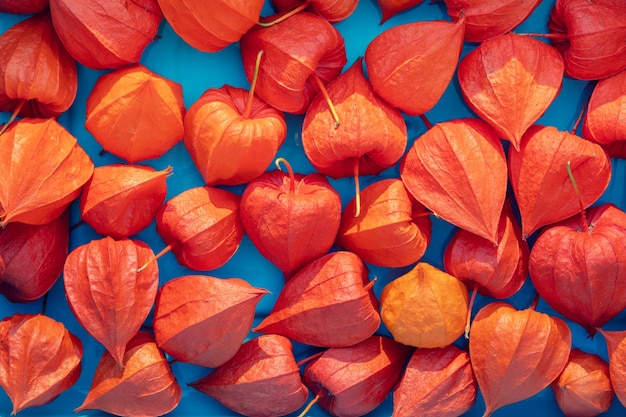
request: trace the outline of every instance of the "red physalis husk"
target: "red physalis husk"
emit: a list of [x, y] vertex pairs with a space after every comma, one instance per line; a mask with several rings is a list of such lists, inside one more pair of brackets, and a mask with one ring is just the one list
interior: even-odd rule
[[55, 283], [61, 275], [68, 252], [69, 235], [68, 224], [69, 214], [66, 212], [57, 219], [43, 225], [28, 225], [20, 223], [12, 223], [0, 230], [0, 292], [13, 302], [30, 302], [43, 296]]
[[455, 233], [445, 249], [443, 260], [446, 271], [463, 282], [471, 289], [475, 289], [482, 294], [501, 299], [508, 298], [517, 292], [523, 285], [528, 274], [529, 247], [527, 242], [521, 238], [521, 230], [512, 210], [511, 205], [506, 203], [498, 227], [498, 239], [496, 245], [485, 239], [464, 230], [459, 230]]
[[421, 115], [433, 108], [443, 94], [453, 77], [462, 48], [465, 25], [465, 20], [462, 16], [456, 23], [444, 21], [423, 21], [395, 26], [382, 32], [368, 44], [365, 54], [365, 60], [368, 76], [375, 92], [390, 104], [409, 115]]
[[0, 171], [3, 176], [0, 186], [0, 227], [12, 222], [20, 222], [30, 224], [45, 224], [59, 217], [70, 203], [80, 194], [81, 187], [87, 182], [92, 175], [94, 167], [93, 162], [68, 131], [53, 119], [23, 119], [11, 124], [8, 130], [0, 136]]
[[308, 395], [308, 391], [301, 381], [299, 370], [293, 355], [291, 342], [285, 337], [278, 335], [265, 335], [248, 341], [242, 345], [234, 357], [205, 377], [188, 385], [219, 401], [226, 407], [240, 414], [257, 417], [276, 417], [286, 415], [299, 409], [304, 403]]
[[517, 310], [512, 306], [503, 302], [493, 302], [482, 308], [475, 317], [472, 323], [469, 344], [469, 350], [472, 367], [486, 406], [485, 417], [489, 416], [495, 411], [503, 406], [521, 401], [535, 395], [553, 382], [560, 374], [566, 365], [570, 353], [572, 338], [570, 330], [565, 321], [531, 309]]
[[49, 4], [49, 0], [0, 0], [0, 12], [6, 13], [19, 14], [30, 14], [42, 12], [47, 8]]
[[334, 347], [349, 346], [360, 342], [373, 335], [380, 325], [380, 317], [378, 313], [378, 302], [372, 290], [373, 283], [368, 280], [368, 269], [358, 256], [345, 250], [323, 256], [304, 267], [289, 280], [281, 291], [270, 314], [265, 317], [253, 331], [263, 333], [273, 333], [283, 335], [294, 341], [311, 345], [325, 347]]
[[145, 48], [153, 41], [163, 17], [157, 0], [138, 0], [130, 1], [110, 0], [50, 0], [50, 10], [55, 29], [65, 47], [75, 60], [91, 69], [108, 69], [119, 68], [129, 64], [138, 62]]
[[68, 256], [64, 268], [64, 283], [68, 304], [81, 325], [108, 350], [119, 365], [123, 366], [126, 345], [138, 331], [150, 312], [156, 296], [158, 281], [158, 268], [156, 263], [151, 263], [141, 272], [137, 272], [138, 268], [150, 260], [154, 255], [152, 251], [145, 243], [135, 240], [124, 240], [116, 241], [108, 237], [76, 247]]
[[613, 76], [600, 80], [596, 85], [591, 95], [585, 116], [582, 129], [582, 137], [592, 140], [603, 145], [610, 145], [616, 142], [621, 142], [622, 147], [626, 140], [626, 69]]
[[333, 23], [341, 21], [349, 17], [355, 10], [358, 4], [358, 0], [272, 0], [271, 2], [276, 10], [279, 12], [289, 12], [299, 8], [306, 7], [306, 10], [316, 14]]
[[350, 68], [327, 86], [327, 94], [333, 104], [334, 111], [329, 106], [324, 94], [318, 94], [312, 102], [306, 114], [302, 128], [302, 143], [306, 156], [317, 171], [334, 178], [347, 177], [355, 177], [356, 182], [358, 175], [376, 175], [395, 164], [403, 155], [407, 142], [407, 128], [401, 113], [393, 108], [374, 93], [371, 85], [365, 77], [363, 71], [362, 60], [358, 59]]
[[159, 75], [142, 65], [135, 64], [103, 75], [98, 79], [87, 100], [85, 127], [103, 147], [107, 151], [131, 163], [156, 158], [161, 156], [183, 139], [184, 133], [183, 121], [185, 110], [181, 85]]
[[72, 386], [78, 379], [81, 373], [82, 345], [80, 340], [66, 329], [63, 324], [43, 315], [16, 314], [0, 321], [0, 385], [11, 400], [14, 414], [26, 408], [44, 405], [52, 401], [60, 394]]
[[127, 344], [122, 364], [118, 363], [108, 352], [104, 353], [95, 372], [90, 389], [83, 403], [74, 412], [80, 412], [86, 410], [101, 410], [108, 413], [128, 417], [154, 417], [166, 414], [174, 409], [179, 403], [182, 396], [182, 391], [171, 370], [166, 358], [158, 348], [153, 336], [146, 332], [138, 332]]
[[559, 407], [566, 417], [593, 417], [608, 411], [614, 399], [614, 393], [611, 383], [609, 372], [609, 365], [600, 356], [584, 352], [579, 349], [572, 349], [568, 362], [560, 376], [550, 385]]
[[74, 101], [77, 90], [77, 75], [75, 62], [62, 45], [54, 30], [49, 12], [45, 12], [23, 20], [10, 28], [0, 36], [0, 81], [0, 111], [14, 111], [20, 108], [19, 114], [30, 117], [56, 117], [68, 109]]
[[425, 208], [411, 196], [400, 179], [387, 179], [374, 183], [363, 189], [360, 196], [361, 200], [361, 214], [355, 218], [355, 199], [351, 200], [344, 210], [341, 218], [341, 222], [337, 238], [337, 243], [344, 248], [360, 256], [364, 261], [375, 265], [387, 267], [400, 267], [407, 266], [418, 261], [424, 255], [431, 238], [431, 227], [432, 223]]
[[[585, 216], [585, 224], [581, 224], [581, 219], [578, 215], [556, 224], [542, 231], [531, 250], [529, 266], [530, 276], [535, 287], [543, 299], [560, 314], [584, 327], [592, 336], [597, 328], [605, 324], [626, 308], [626, 248], [623, 244], [626, 240], [626, 213], [609, 203], [587, 209]], [[576, 176], [577, 184], [583, 178]]]
[[380, 23], [381, 25], [389, 19], [399, 13], [403, 12], [412, 8], [418, 5], [425, 0], [377, 0], [377, 4], [378, 4], [381, 10], [382, 15]]
[[248, 0], [244, 1], [230, 0], [219, 0], [213, 1], [209, 4], [203, 0], [157, 0], [165, 18], [179, 36], [190, 45], [203, 52], [217, 52], [231, 44], [239, 41], [242, 36], [258, 22], [264, 2], [263, 0]]
[[393, 399], [394, 405], [393, 417], [457, 417], [469, 410], [475, 404], [477, 389], [477, 384], [471, 367], [469, 355], [454, 345], [449, 345], [443, 348], [431, 349], [418, 349], [413, 353], [394, 393]]
[[218, 268], [227, 262], [238, 249], [244, 234], [244, 230], [239, 216], [240, 196], [229, 191], [210, 187], [195, 187], [184, 191], [166, 202], [157, 214], [156, 223], [157, 232], [169, 246], [165, 250], [171, 249], [181, 265], [194, 270], [212, 270]]
[[626, 331], [609, 331], [598, 329], [605, 339], [607, 345], [608, 351], [609, 374], [612, 387], [614, 392], [621, 404], [626, 406]]
[[327, 350], [320, 356], [308, 364], [305, 369], [303, 379], [315, 397], [318, 404], [326, 411], [336, 417], [362, 416], [379, 406], [395, 386], [413, 349], [386, 337], [375, 335], [359, 343], [348, 347], [334, 347]]
[[484, 122], [477, 119], [460, 119], [437, 124], [416, 140], [403, 159], [400, 168], [401, 178], [409, 192], [426, 207], [443, 219], [463, 229], [496, 243], [499, 221], [505, 200], [507, 184], [507, 166], [503, 147], [495, 132]]
[[80, 199], [80, 209], [82, 219], [91, 226], [101, 235], [107, 235], [117, 239], [128, 237], [140, 232], [152, 222], [165, 199], [167, 191], [166, 179], [172, 172], [171, 167], [158, 171], [148, 166], [116, 164], [95, 168], [91, 179], [84, 187]]
[[552, 35], [551, 39], [552, 43], [562, 54], [565, 62], [565, 74], [571, 77], [583, 80], [594, 80], [608, 77], [626, 69], [626, 3], [620, 0], [557, 0], [551, 12], [548, 27]]
[[560, 131], [551, 126], [535, 125], [528, 129], [521, 142], [520, 152], [510, 147], [508, 158], [510, 180], [520, 212], [522, 227], [522, 237], [525, 239], [542, 226], [563, 220], [577, 213], [580, 209], [579, 200], [569, 178], [566, 166], [570, 161], [572, 172], [578, 183], [583, 206], [587, 208], [601, 196], [608, 186], [611, 174], [611, 163], [605, 152], [599, 145], [569, 133]]
[[246, 183], [260, 176], [274, 159], [279, 148], [283, 143], [286, 136], [287, 129], [283, 113], [270, 106], [255, 95], [250, 96], [246, 90], [225, 85], [220, 88], [207, 90], [189, 109], [184, 119], [185, 131], [185, 145], [204, 180], [207, 185], [238, 185]]
[[505, 34], [517, 26], [525, 20], [541, 2], [541, 0], [530, 0], [526, 1], [512, 0], [444, 0], [447, 10], [448, 15], [455, 20], [465, 16], [466, 21], [465, 36], [465, 40], [471, 42], [481, 42]]
[[278, 170], [269, 171], [249, 183], [241, 198], [241, 220], [244, 228], [252, 242], [262, 255], [282, 271], [286, 280], [301, 268], [316, 259], [328, 253], [334, 242], [339, 226], [341, 214], [341, 199], [339, 193], [333, 188], [325, 177], [317, 173], [306, 175], [293, 173], [288, 163], [284, 161], [287, 165], [288, 173], [284, 173]]
[[533, 38], [509, 33], [484, 42], [468, 54], [460, 63], [458, 69], [458, 77], [463, 97], [472, 110], [493, 127], [500, 138], [510, 141], [518, 151], [521, 139], [526, 130], [541, 117], [560, 91], [563, 77], [564, 65], [560, 54], [554, 47]]
[[249, 82], [253, 77], [257, 55], [262, 49], [265, 53], [260, 65], [256, 93], [271, 106], [288, 113], [302, 114], [306, 111], [312, 99], [320, 89], [319, 84], [326, 84], [338, 76], [346, 63], [346, 52], [343, 36], [328, 21], [319, 16], [305, 12], [300, 12], [279, 23], [269, 27], [255, 26], [243, 36], [240, 43], [243, 66]]
[[159, 347], [177, 360], [209, 368], [220, 366], [233, 357], [251, 329], [257, 304], [268, 291], [263, 289], [255, 288], [245, 281], [237, 278], [224, 279], [201, 275], [193, 275], [180, 277], [169, 281], [160, 288], [156, 296], [153, 324], [156, 341]]
[[468, 308], [469, 295], [466, 287], [456, 278], [424, 262], [418, 262], [414, 268], [405, 274], [395, 279], [385, 286], [381, 295], [381, 316], [384, 323], [397, 342], [421, 348], [433, 348], [444, 347], [452, 343], [464, 332]]

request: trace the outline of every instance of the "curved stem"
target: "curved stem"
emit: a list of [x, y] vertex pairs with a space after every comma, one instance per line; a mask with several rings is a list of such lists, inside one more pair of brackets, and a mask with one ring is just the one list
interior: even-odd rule
[[254, 92], [256, 87], [260, 66], [261, 58], [265, 52], [261, 49], [257, 54], [253, 76], [253, 78], [249, 92], [248, 98], [243, 112], [242, 113], [242, 117], [247, 120], [250, 115], [251, 110], [254, 96]]
[[70, 233], [74, 231], [75, 229], [84, 224], [85, 224], [85, 222], [82, 218], [81, 220], [74, 224], [69, 227], [69, 231]]
[[573, 175], [571, 168], [571, 161], [568, 161], [566, 165], [567, 172], [571, 183], [573, 187], [578, 200], [581, 213], [582, 231], [585, 233], [589, 233], [589, 229], [585, 213], [585, 209], [579, 189]]
[[339, 127], [341, 123], [335, 107], [331, 99], [325, 86], [322, 81], [316, 73], [313, 73], [313, 77], [317, 84], [329, 107], [331, 113], [335, 122], [334, 126], [336, 130]]
[[420, 117], [426, 126], [429, 131], [433, 126], [432, 124], [426, 116], [425, 114], [421, 114]]
[[2, 135], [8, 128], [10, 124], [14, 121], [24, 105], [25, 104], [27, 100], [24, 99], [20, 101], [15, 109], [9, 119], [0, 130], [0, 135]]
[[146, 262], [145, 264], [138, 268], [136, 272], [139, 273], [146, 269], [151, 263], [157, 260], [172, 249], [172, 245], [167, 245], [166, 247]]
[[535, 310], [538, 304], [540, 297], [539, 293], [538, 292], [535, 296], [531, 305], [528, 309]]
[[469, 339], [471, 316], [472, 311], [473, 307], [476, 297], [478, 291], [477, 290], [478, 286], [476, 285], [475, 285], [472, 291], [470, 299], [468, 305], [468, 310], [466, 319], [466, 323], [464, 335], [465, 335], [465, 339]]
[[313, 406], [319, 399], [319, 394], [314, 397], [314, 398], [305, 408], [297, 417], [304, 417], [306, 414]]
[[310, 361], [315, 359], [319, 357], [325, 353], [325, 351], [321, 351], [314, 354], [308, 356], [302, 359], [295, 364], [299, 367], [309, 362]]
[[525, 36], [540, 37], [551, 39], [568, 39], [568, 38], [567, 34], [563, 33], [517, 33], [517, 35]]
[[280, 163], [282, 163], [286, 166], [290, 180], [290, 190], [289, 188], [290, 193], [294, 193], [295, 191], [295, 177], [291, 166], [287, 160], [281, 157], [276, 159], [275, 164], [276, 165], [278, 169], [282, 171], [280, 167]]
[[590, 99], [590, 96], [585, 102], [582, 107], [576, 120], [570, 133], [575, 135], [586, 109], [589, 103]]
[[377, 280], [377, 277], [374, 277], [368, 284], [363, 287], [364, 290], [368, 291], [373, 287]]
[[359, 173], [359, 168], [360, 162], [359, 158], [356, 158], [354, 166], [354, 170], [355, 192], [355, 212], [354, 217], [359, 217], [361, 210], [360, 188]]
[[258, 22], [257, 24], [262, 27], [269, 27], [282, 22], [283, 21], [303, 10], [309, 5], [309, 1], [307, 0], [295, 8], [283, 15], [272, 21], [268, 22]]

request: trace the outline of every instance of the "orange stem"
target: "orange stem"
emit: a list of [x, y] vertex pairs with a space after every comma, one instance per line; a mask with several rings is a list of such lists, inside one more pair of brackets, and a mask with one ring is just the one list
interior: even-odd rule
[[471, 316], [471, 315], [473, 307], [476, 297], [478, 291], [477, 290], [478, 286], [476, 285], [475, 285], [472, 291], [468, 306], [468, 310], [466, 320], [465, 332], [464, 333], [466, 339], [469, 339]]
[[583, 117], [585, 110], [587, 107], [589, 103], [590, 99], [590, 96], [585, 102], [577, 118], [571, 131], [572, 132], [570, 133], [575, 135], [581, 121]]
[[359, 172], [359, 167], [360, 163], [359, 158], [356, 158], [356, 161], [354, 167], [355, 192], [355, 211], [354, 218], [359, 217], [361, 209], [360, 189]]
[[571, 183], [573, 187], [578, 200], [581, 213], [582, 231], [585, 233], [589, 233], [589, 229], [585, 213], [585, 209], [579, 189], [573, 175], [571, 168], [571, 161], [568, 161], [566, 165], [567, 172]]
[[535, 310], [538, 304], [540, 297], [539, 293], [538, 292], [535, 296], [531, 305], [529, 308], [532, 310]]
[[325, 353], [325, 351], [321, 351], [306, 357], [297, 362], [296, 365], [299, 367], [305, 364], [310, 361], [315, 359], [319, 357], [323, 354]]
[[426, 116], [425, 114], [421, 114], [420, 117], [424, 123], [426, 125], [427, 129], [431, 129], [433, 126], [432, 124]]
[[319, 399], [319, 394], [314, 397], [314, 398], [305, 408], [297, 417], [304, 417], [306, 414], [313, 406]]
[[517, 35], [525, 36], [540, 37], [551, 39], [566, 39], [568, 38], [567, 34], [563, 33], [523, 33], [519, 34], [519, 32]]
[[7, 130], [9, 126], [16, 118], [19, 113], [26, 102], [25, 98], [19, 102], [17, 106], [14, 110], [12, 114], [9, 119], [0, 130], [0, 135], [1, 135]]
[[303, 10], [309, 5], [309, 1], [307, 0], [295, 8], [283, 15], [272, 21], [268, 22], [258, 22], [257, 24], [262, 27], [269, 27], [282, 22], [283, 21]]
[[295, 182], [296, 182], [294, 174], [291, 166], [287, 160], [281, 157], [276, 159], [275, 164], [280, 171], [280, 163], [282, 163], [286, 166], [290, 180], [290, 188], [289, 192], [293, 194], [295, 191]]
[[317, 84], [320, 89], [320, 91], [328, 104], [329, 108], [335, 122], [334, 129], [338, 128], [341, 122], [337, 113], [334, 105], [331, 99], [325, 86], [322, 81], [316, 73], [313, 73], [313, 77]]
[[373, 287], [377, 280], [377, 277], [374, 277], [368, 284], [363, 287], [364, 289], [364, 290], [368, 291]]
[[248, 99], [242, 115], [243, 119], [247, 119], [250, 115], [251, 110], [254, 96], [254, 92], [256, 87], [260, 66], [261, 58], [265, 52], [262, 50], [260, 50], [257, 55], [255, 63], [255, 67], [253, 75], [253, 78], [249, 92]]
[[172, 249], [172, 245], [167, 245], [166, 247], [146, 262], [145, 264], [138, 268], [136, 272], [139, 273], [146, 269], [151, 263], [157, 260]]

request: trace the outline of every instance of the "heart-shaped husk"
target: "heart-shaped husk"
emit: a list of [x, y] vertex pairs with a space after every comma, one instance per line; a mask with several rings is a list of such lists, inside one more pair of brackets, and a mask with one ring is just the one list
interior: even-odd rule
[[469, 297], [467, 289], [458, 279], [426, 263], [419, 262], [412, 270], [387, 284], [384, 288], [381, 295], [381, 316], [384, 323], [397, 342], [421, 348], [434, 348], [447, 346], [452, 343], [463, 333], [465, 328]]
[[401, 179], [412, 195], [439, 217], [463, 229], [496, 243], [498, 225], [505, 200], [507, 185], [507, 166], [503, 147], [495, 132], [484, 122], [478, 119], [460, 119], [437, 124], [417, 139], [402, 160], [400, 168]]
[[241, 220], [244, 228], [252, 242], [262, 255], [282, 271], [286, 281], [300, 269], [314, 260], [328, 253], [333, 244], [339, 227], [341, 212], [341, 200], [338, 192], [333, 188], [325, 177], [317, 173], [306, 175], [293, 173], [291, 167], [287, 164], [288, 174], [277, 170], [267, 172], [249, 183], [241, 197]]
[[87, 100], [87, 105], [85, 126], [105, 150], [131, 163], [160, 157], [184, 138], [183, 118], [185, 111], [181, 85], [155, 73], [143, 65], [135, 64], [103, 75], [98, 79]]
[[369, 43], [365, 52], [365, 60], [368, 76], [375, 92], [391, 105], [409, 115], [421, 115], [432, 109], [439, 100], [448, 86], [455, 72], [462, 47], [466, 19], [462, 17], [455, 23], [444, 21], [422, 21], [395, 26], [382, 32]]
[[63, 324], [43, 315], [16, 314], [1, 320], [0, 325], [0, 385], [13, 404], [13, 414], [29, 407], [41, 406], [52, 401], [76, 382], [81, 374], [82, 345], [80, 340], [66, 329]]
[[42, 225], [28, 225], [21, 223], [11, 223], [4, 228], [0, 230], [0, 280], [0, 292], [13, 302], [28, 302], [38, 299], [50, 290], [61, 275], [68, 252], [69, 234], [68, 225], [69, 214], [67, 210], [63, 215], [49, 223]]
[[78, 247], [68, 255], [64, 269], [64, 283], [68, 304], [79, 322], [93, 337], [105, 346], [120, 367], [123, 367], [125, 349], [128, 342], [134, 337], [147, 317], [153, 305], [156, 295], [158, 283], [158, 268], [156, 263], [151, 263], [143, 272], [137, 272], [138, 268], [154, 256], [152, 250], [142, 241], [125, 240], [115, 241], [110, 236]]
[[528, 128], [541, 117], [560, 91], [563, 77], [564, 65], [561, 56], [557, 50], [549, 45], [533, 38], [509, 33], [481, 43], [476, 49], [467, 54], [458, 66], [458, 78], [463, 97], [472, 110], [493, 127], [500, 138], [509, 140], [518, 151], [522, 136]]
[[50, 10], [56, 32], [67, 50], [76, 61], [92, 69], [108, 69], [119, 68], [139, 61], [145, 48], [154, 40], [163, 17], [157, 0], [138, 0], [122, 2], [118, 0], [50, 0]]
[[608, 351], [609, 373], [611, 384], [618, 399], [622, 405], [626, 405], [626, 331], [609, 331], [598, 329], [605, 339]]
[[591, 95], [585, 116], [582, 129], [582, 134], [584, 138], [592, 140], [603, 145], [610, 145], [616, 142], [621, 142], [622, 147], [626, 141], [626, 70], [612, 76], [598, 81]]
[[310, 11], [322, 17], [332, 23], [335, 23], [346, 19], [354, 12], [358, 4], [358, 0], [272, 0], [271, 2], [276, 10], [281, 13], [292, 11], [300, 7], [306, 6], [308, 11]]
[[308, 391], [301, 381], [299, 370], [293, 355], [291, 342], [285, 337], [278, 335], [265, 335], [245, 342], [234, 357], [205, 377], [188, 385], [218, 401], [228, 408], [240, 414], [258, 417], [276, 417], [285, 415], [296, 411], [304, 404], [308, 395]]
[[431, 238], [431, 222], [428, 211], [411, 196], [400, 179], [386, 179], [372, 184], [361, 191], [361, 214], [355, 218], [355, 199], [351, 200], [343, 211], [341, 222], [337, 238], [337, 243], [346, 249], [360, 256], [364, 261], [375, 265], [387, 267], [403, 267], [415, 263], [424, 255]]
[[619, 0], [557, 0], [551, 12], [548, 27], [551, 33], [552, 44], [561, 52], [565, 63], [565, 74], [573, 78], [584, 80], [594, 80], [604, 78], [618, 73], [626, 68], [626, 3]]
[[[7, 30], [0, 37], [0, 81], [0, 111], [18, 111], [20, 115], [31, 117], [56, 117], [68, 109], [74, 101], [77, 90], [77, 75], [75, 62], [62, 45], [54, 30], [49, 12], [44, 12], [23, 20]], [[24, 5], [34, 3], [21, 1]]]
[[572, 349], [568, 362], [560, 376], [550, 385], [556, 401], [563, 414], [568, 417], [593, 417], [608, 411], [614, 399], [614, 393], [611, 383], [609, 372], [609, 365], [600, 356], [584, 352], [579, 349]]
[[551, 126], [535, 125], [528, 129], [522, 140], [519, 153], [512, 148], [509, 149], [508, 159], [510, 180], [520, 212], [522, 227], [522, 237], [525, 239], [542, 226], [563, 220], [579, 212], [580, 208], [579, 200], [570, 181], [566, 166], [569, 162], [581, 193], [582, 204], [585, 208], [590, 206], [601, 196], [608, 186], [611, 175], [611, 163], [605, 152], [599, 145], [569, 133], [560, 131]]
[[477, 314], [472, 322], [469, 349], [472, 367], [486, 406], [485, 417], [489, 416], [498, 409], [506, 405], [518, 402], [533, 396], [551, 384], [560, 374], [568, 361], [572, 340], [570, 329], [563, 320], [538, 312], [533, 309], [519, 310], [503, 302], [493, 302], [482, 308]]
[[529, 265], [530, 277], [535, 287], [543, 299], [560, 314], [584, 327], [592, 336], [597, 328], [605, 324], [626, 308], [626, 248], [623, 244], [626, 240], [626, 213], [609, 203], [587, 209], [585, 214], [586, 224], [581, 225], [581, 216], [575, 216], [545, 229], [538, 237], [531, 251]]
[[12, 124], [7, 131], [0, 135], [0, 172], [4, 174], [0, 186], [0, 227], [12, 222], [20, 222], [28, 224], [45, 224], [59, 217], [70, 203], [79, 195], [81, 188], [92, 176], [94, 166], [92, 161], [73, 136], [54, 119], [23, 119]]
[[80, 412], [86, 410], [99, 410], [120, 416], [147, 417], [154, 417], [164, 415], [176, 408], [182, 396], [182, 391], [171, 370], [166, 358], [158, 348], [152, 335], [146, 332], [138, 332], [128, 343], [125, 347], [124, 361], [120, 364], [106, 351], [99, 362], [89, 391], [83, 403], [74, 412]]
[[153, 324], [156, 341], [159, 347], [177, 360], [209, 368], [220, 366], [233, 357], [250, 331], [255, 314], [256, 305], [268, 291], [253, 287], [245, 281], [236, 278], [224, 279], [201, 275], [192, 275], [173, 279], [164, 284], [159, 290], [156, 297]]
[[430, 417], [457, 417], [468, 411], [475, 404], [477, 389], [477, 384], [471, 367], [469, 355], [454, 345], [449, 345], [443, 348], [429, 349], [418, 349], [412, 355], [394, 393], [393, 399], [394, 405], [393, 417], [411, 417], [415, 416]]
[[395, 386], [413, 349], [386, 337], [375, 335], [359, 343], [348, 347], [336, 347], [328, 349], [320, 356], [308, 364], [305, 369], [303, 379], [315, 397], [315, 401], [326, 411], [332, 415], [340, 417], [363, 416], [379, 406]]
[[165, 199], [167, 191], [166, 178], [173, 172], [170, 167], [158, 172], [149, 166], [118, 164], [114, 165], [95, 167], [91, 180], [84, 186], [80, 199], [81, 218], [100, 234], [119, 239], [131, 236], [146, 228], [154, 219]]
[[368, 270], [358, 256], [350, 252], [340, 251], [323, 256], [304, 267], [289, 280], [281, 291], [270, 314], [253, 330], [257, 332], [281, 334], [294, 341], [311, 345], [325, 347], [337, 347], [354, 345], [373, 335], [380, 325], [380, 317], [378, 313], [378, 302], [371, 289], [373, 282], [368, 281]]
[[257, 54], [263, 49], [265, 54], [260, 67], [256, 91], [259, 96], [273, 107], [287, 113], [302, 114], [307, 110], [312, 99], [320, 90], [319, 83], [326, 84], [339, 75], [346, 62], [346, 51], [343, 37], [338, 30], [322, 17], [306, 12], [300, 12], [277, 24], [267, 27], [255, 26], [241, 38], [240, 46], [244, 70], [249, 81], [253, 79]]

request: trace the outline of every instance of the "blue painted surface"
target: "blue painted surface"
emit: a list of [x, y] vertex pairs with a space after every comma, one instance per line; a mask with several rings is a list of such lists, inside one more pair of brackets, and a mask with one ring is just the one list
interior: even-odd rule
[[[155, 72], [182, 84], [186, 107], [190, 106], [207, 89], [228, 84], [244, 88], [250, 87], [242, 70], [238, 44], [233, 44], [217, 54], [203, 53], [192, 48], [176, 35], [167, 23], [163, 22], [159, 31], [160, 38], [149, 45], [140, 62]], [[85, 332], [68, 309], [60, 279], [50, 292], [46, 313], [63, 324], [82, 340], [85, 353], [81, 377], [75, 385], [50, 404], [20, 412], [22, 416], [67, 416], [85, 399], [103, 347]], [[422, 20], [448, 20], [443, 2], [428, 1], [379, 25], [380, 12], [374, 0], [361, 0], [355, 14], [335, 26], [345, 37], [348, 61], [347, 68], [364, 53], [367, 45], [376, 35], [395, 25]], [[248, 280], [252, 285], [268, 289], [272, 293], [262, 298], [257, 309], [256, 324], [269, 312], [282, 286], [282, 274], [258, 253], [246, 236], [238, 251], [225, 266], [206, 274], [221, 277], [239, 277]], [[122, 161], [110, 153], [99, 157], [100, 146], [84, 127], [86, 99], [96, 81], [105, 71], [95, 71], [79, 66], [79, 91], [74, 106], [59, 119], [92, 157], [96, 167]], [[183, 390], [183, 399], [170, 416], [227, 416], [236, 415], [208, 397], [186, 386], [210, 371], [199, 367], [175, 362], [173, 370]], [[565, 78], [561, 93], [539, 122], [565, 130], [571, 129], [594, 84]], [[175, 174], [168, 179], [168, 199], [191, 187], [204, 185], [182, 142], [161, 158], [145, 162], [158, 170], [172, 165]], [[494, 416], [529, 416], [540, 417], [561, 415], [550, 390], [546, 389], [530, 399], [497, 411]], [[287, 139], [276, 155], [290, 161], [296, 172], [309, 173], [314, 171], [304, 154], [300, 141], [301, 116], [287, 115], [288, 130]], [[433, 123], [473, 115], [460, 97], [458, 82], [454, 78], [441, 100], [427, 115]], [[422, 260], [442, 268], [442, 253], [455, 227], [434, 218], [432, 243]], [[597, 203], [611, 202], [626, 210], [624, 175], [626, 167], [623, 160], [613, 160], [613, 176], [608, 189]], [[544, 32], [553, 0], [544, 0], [529, 18], [514, 31], [519, 33]], [[607, 358], [605, 342], [600, 335], [590, 340], [580, 326], [570, 323], [573, 335], [573, 346]], [[169, 253], [159, 260], [160, 283], [182, 275], [199, 273], [178, 265], [173, 254]], [[36, 313], [41, 311], [41, 301], [24, 304], [13, 304], [0, 297], [0, 318], [16, 313]], [[387, 283], [407, 270], [371, 267], [371, 275], [379, 277], [374, 289], [378, 296]], [[71, 249], [100, 237], [86, 224], [71, 233]], [[134, 237], [148, 243], [156, 253], [166, 245], [156, 233], [154, 223]], [[520, 308], [528, 306], [534, 296], [532, 285], [528, 281], [523, 289], [507, 301]], [[354, 195], [353, 179], [330, 180], [340, 193], [344, 207]], [[406, 117], [409, 133], [409, 145], [427, 129], [418, 117]], [[361, 177], [361, 188], [386, 177], [398, 177], [399, 171], [396, 165], [376, 177]], [[0, 14], [0, 33], [25, 17]], [[391, 416], [392, 402], [390, 397], [369, 416]], [[8, 397], [0, 392], [0, 416], [9, 415], [11, 407]], [[625, 329], [623, 313], [604, 327], [608, 329]], [[467, 416], [481, 416], [485, 406], [480, 397]], [[616, 399], [607, 416], [624, 415], [624, 408]], [[296, 344], [295, 349], [296, 358], [306, 357], [312, 348]], [[540, 300], [537, 310], [557, 315], [549, 306]], [[76, 203], [71, 212], [71, 223], [77, 223], [80, 217]], [[473, 312], [492, 300], [479, 296]], [[327, 415], [316, 405], [308, 415], [313, 416]], [[96, 410], [79, 414], [87, 416], [106, 415]], [[463, 50], [463, 56], [477, 45], [467, 43]], [[271, 7], [266, 3], [262, 15], [271, 15]], [[0, 112], [0, 122], [6, 121], [10, 115]], [[241, 193], [244, 187], [231, 187], [230, 190]], [[389, 334], [382, 327], [381, 334]]]

